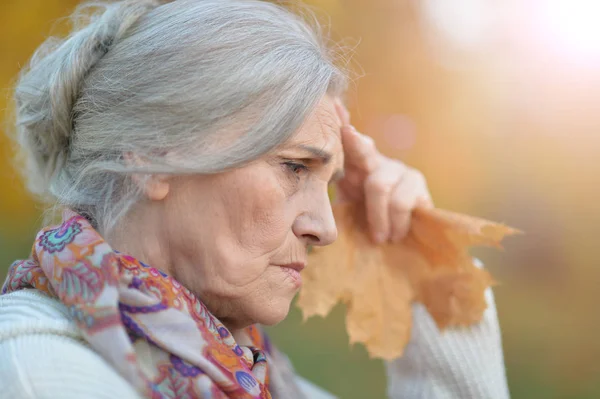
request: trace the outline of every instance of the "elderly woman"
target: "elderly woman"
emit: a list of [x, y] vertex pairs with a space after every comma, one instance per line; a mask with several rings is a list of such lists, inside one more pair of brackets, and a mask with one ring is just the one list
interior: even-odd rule
[[[380, 154], [369, 139], [351, 126], [340, 99], [346, 80], [317, 31], [280, 6], [253, 0], [178, 0], [164, 4], [154, 0], [134, 0], [101, 5], [87, 25], [77, 27], [64, 42], [47, 42], [35, 55], [16, 86], [17, 136], [27, 159], [27, 174], [32, 192], [48, 197], [63, 211], [61, 224], [40, 230], [29, 258], [12, 264], [0, 298], [0, 393], [1, 398], [324, 398], [330, 395], [294, 374], [286, 358], [270, 345], [257, 325], [273, 325], [284, 319], [302, 282], [300, 271], [307, 266], [307, 247], [332, 244], [337, 234], [327, 190], [334, 183], [346, 199], [364, 203], [374, 241], [401, 240], [409, 226], [412, 207], [432, 204], [422, 174]], [[413, 338], [404, 357], [387, 365], [391, 398], [508, 398], [492, 296], [483, 323], [470, 329], [440, 334], [424, 310], [416, 306]]]

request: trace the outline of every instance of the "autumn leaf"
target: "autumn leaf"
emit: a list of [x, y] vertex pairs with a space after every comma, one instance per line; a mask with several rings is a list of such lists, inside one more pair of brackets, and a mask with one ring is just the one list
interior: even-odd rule
[[423, 303], [440, 328], [445, 328], [451, 326], [466, 326], [480, 321], [487, 306], [484, 297], [484, 292], [494, 282], [491, 276], [487, 271], [479, 269], [470, 264], [471, 268], [460, 272], [439, 273], [422, 282], [417, 300]]
[[344, 296], [349, 297], [349, 290], [353, 283], [353, 259], [354, 253], [352, 249], [354, 245], [352, 222], [351, 208], [345, 206], [334, 213], [339, 233], [336, 241], [326, 249], [321, 247], [314, 247], [310, 256], [310, 263], [314, 265], [327, 265], [323, 268], [309, 267], [303, 271], [303, 281], [310, 281], [316, 284], [307, 296], [303, 289], [298, 300], [302, 303], [304, 319], [314, 315], [326, 316], [331, 310]]
[[[413, 295], [413, 291], [408, 280], [401, 275], [401, 269], [395, 268], [389, 268], [384, 264], [381, 251], [372, 250], [366, 267], [356, 267], [355, 279], [347, 305], [347, 315], [346, 322], [350, 343], [361, 342], [365, 344], [373, 357], [386, 358], [389, 353], [389, 348], [397, 346], [398, 342], [407, 342], [410, 336], [410, 320], [402, 316], [410, 314], [410, 305]], [[400, 317], [388, 317], [388, 315], [399, 315]]]
[[311, 254], [310, 263], [303, 273], [304, 284], [297, 302], [305, 319], [315, 315], [326, 316], [339, 301], [347, 307], [346, 326], [350, 341], [363, 343], [372, 357], [392, 359], [401, 355], [410, 338], [412, 318], [411, 305], [414, 301], [422, 302], [440, 328], [473, 324], [480, 320], [487, 306], [483, 292], [495, 282], [488, 272], [475, 266], [468, 252], [468, 247], [478, 245], [498, 247], [503, 236], [519, 233], [515, 229], [481, 219], [437, 209], [418, 208], [414, 211], [409, 234], [400, 244], [373, 245], [367, 236], [366, 221], [362, 205], [347, 203], [334, 206], [334, 214], [339, 230], [338, 241], [327, 247], [315, 248]]

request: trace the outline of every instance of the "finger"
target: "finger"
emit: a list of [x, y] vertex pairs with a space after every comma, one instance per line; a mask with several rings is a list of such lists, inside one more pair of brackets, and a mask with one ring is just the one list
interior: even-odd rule
[[390, 237], [391, 241], [396, 242], [401, 241], [407, 234], [410, 228], [411, 217], [412, 211], [415, 207], [417, 198], [416, 193], [417, 188], [415, 182], [408, 179], [403, 179], [394, 189], [391, 195], [389, 205], [390, 227]]
[[350, 125], [350, 114], [347, 109], [343, 104], [340, 98], [338, 97], [337, 96], [334, 103], [336, 111], [343, 127], [344, 126]]
[[393, 190], [390, 196], [389, 208], [390, 226], [390, 241], [399, 242], [409, 233], [412, 216], [412, 212], [416, 206], [423, 206], [428, 207], [432, 206], [425, 179], [420, 172], [411, 169], [405, 173], [402, 179]]
[[364, 176], [360, 176], [355, 173], [347, 172], [343, 178], [343, 179], [338, 182], [336, 186], [338, 188], [337, 192], [340, 198], [355, 201], [359, 201], [363, 200], [363, 190]]
[[337, 183], [345, 185], [345, 187], [349, 188], [353, 187], [357, 191], [362, 192], [363, 184], [366, 176], [362, 173], [356, 171], [351, 168], [347, 167], [346, 166], [343, 178]]
[[429, 193], [426, 193], [428, 194], [420, 197], [419, 197], [415, 206], [416, 207], [420, 207], [428, 209], [434, 208], [435, 206], [431, 197]]
[[389, 213], [390, 196], [394, 188], [398, 182], [398, 176], [402, 176], [401, 168], [404, 166], [399, 163], [394, 163], [389, 166], [380, 168], [366, 178], [364, 185], [365, 199], [365, 204], [368, 227], [372, 238], [375, 243], [381, 243], [387, 241], [390, 236], [391, 227]]
[[348, 168], [357, 169], [367, 174], [374, 172], [380, 165], [381, 157], [372, 138], [356, 131], [354, 127], [350, 126], [346, 126], [341, 129], [342, 139], [342, 144], [344, 151], [345, 163]]

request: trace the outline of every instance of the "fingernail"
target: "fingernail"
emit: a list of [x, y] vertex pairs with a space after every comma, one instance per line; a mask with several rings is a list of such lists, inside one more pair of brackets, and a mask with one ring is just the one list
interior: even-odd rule
[[364, 134], [362, 134], [358, 132], [356, 132], [359, 136], [360, 134], [361, 139], [364, 143], [365, 145], [369, 145], [373, 144], [374, 141], [373, 140], [371, 137]]
[[342, 120], [346, 121], [349, 121], [351, 116], [348, 110], [341, 104], [341, 111], [344, 119]]
[[377, 233], [376, 232], [375, 238], [375, 242], [378, 244], [380, 244], [387, 240], [385, 233], [381, 232]]
[[357, 136], [361, 135], [360, 134], [353, 125], [347, 125], [341, 128], [344, 129], [349, 133], [352, 135]]

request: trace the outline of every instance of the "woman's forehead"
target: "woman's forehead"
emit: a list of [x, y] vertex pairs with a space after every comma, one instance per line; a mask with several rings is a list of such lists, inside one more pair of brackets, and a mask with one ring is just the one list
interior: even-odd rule
[[[341, 145], [341, 121], [336, 111], [334, 100], [329, 96], [324, 96], [308, 117], [298, 132], [292, 140], [297, 144], [305, 142], [310, 142], [313, 144], [321, 143], [321, 145], [335, 147], [337, 142]], [[334, 151], [334, 148], [329, 149]]]

